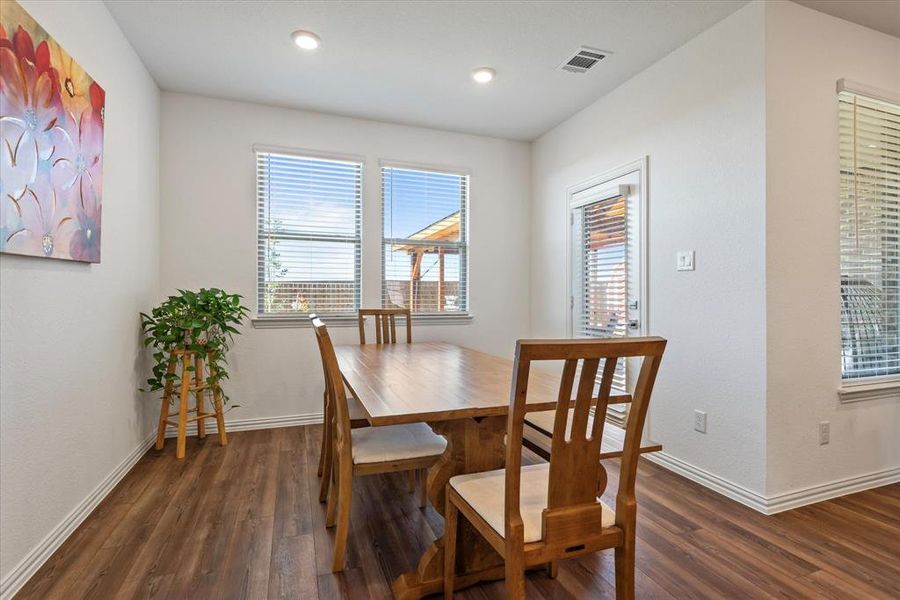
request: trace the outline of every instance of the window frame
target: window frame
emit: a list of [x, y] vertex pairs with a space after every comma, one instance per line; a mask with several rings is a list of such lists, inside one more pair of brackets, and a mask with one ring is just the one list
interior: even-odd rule
[[[840, 384], [837, 391], [841, 402], [846, 403], [887, 398], [900, 398], [900, 373], [855, 377], [844, 377], [844, 338], [843, 333], [844, 317], [842, 308], [839, 324], [841, 329], [841, 337], [838, 355], [840, 362], [839, 372]], [[835, 103], [836, 119], [840, 118], [840, 98], [842, 94], [850, 94], [900, 106], [900, 94], [876, 88], [844, 79], [837, 80]], [[844, 258], [843, 249], [839, 250], [838, 284], [841, 288], [844, 275], [842, 266]], [[837, 139], [837, 157], [840, 164], [843, 159], [840, 147], [842, 138], [839, 124], [835, 131]], [[842, 190], [839, 185], [837, 201], [839, 205], [845, 202]], [[842, 242], [842, 233], [838, 230], [839, 246]], [[840, 166], [838, 173], [840, 177], [845, 176]]]
[[[356, 324], [358, 310], [362, 303], [363, 293], [363, 249], [365, 233], [364, 217], [366, 186], [365, 182], [366, 166], [365, 156], [343, 153], [334, 153], [300, 148], [255, 144], [251, 147], [254, 163], [254, 201], [256, 213], [255, 220], [257, 254], [254, 315], [250, 320], [255, 328], [311, 327], [307, 312], [268, 313], [261, 311], [263, 276], [260, 271], [262, 247], [264, 235], [260, 217], [260, 196], [258, 167], [260, 154], [265, 153], [285, 155], [304, 159], [359, 164], [359, 186], [356, 211], [358, 215], [355, 239], [347, 237], [343, 242], [355, 244], [355, 271], [354, 275], [355, 291], [355, 309], [351, 312], [330, 313], [318, 312], [317, 314], [328, 317], [329, 324], [346, 325]], [[315, 242], [318, 236], [288, 235], [284, 239], [308, 239]]]
[[449, 312], [412, 312], [412, 322], [427, 324], [469, 323], [473, 320], [471, 301], [471, 245], [470, 241], [471, 187], [472, 176], [469, 168], [384, 159], [380, 159], [378, 165], [380, 185], [379, 193], [381, 205], [379, 224], [379, 254], [381, 265], [379, 292], [379, 304], [384, 307], [386, 275], [385, 243], [408, 242], [407, 238], [385, 238], [386, 200], [384, 194], [385, 184], [384, 179], [385, 169], [398, 169], [452, 175], [466, 178], [465, 197], [460, 206], [461, 217], [460, 222], [460, 242], [446, 244], [447, 246], [460, 247], [464, 249], [460, 254], [460, 281], [464, 280], [465, 310]]
[[633, 269], [636, 288], [633, 292], [640, 302], [636, 313], [639, 320], [639, 327], [633, 335], [648, 335], [649, 327], [649, 287], [648, 268], [649, 264], [648, 239], [648, 188], [647, 169], [649, 156], [644, 157], [586, 180], [567, 188], [565, 205], [566, 275], [566, 334], [572, 338], [574, 334], [574, 324], [571, 294], [573, 287], [573, 246], [572, 227], [570, 214], [572, 210], [584, 204], [574, 197], [592, 188], [607, 189], [615, 185], [617, 193], [621, 191], [617, 181], [634, 173], [638, 189], [626, 192], [630, 196], [636, 196], [636, 202], [632, 210], [632, 217], [636, 235], [635, 246], [638, 255]]

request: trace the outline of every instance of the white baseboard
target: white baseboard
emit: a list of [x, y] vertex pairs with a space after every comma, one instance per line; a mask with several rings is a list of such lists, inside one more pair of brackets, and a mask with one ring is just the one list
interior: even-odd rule
[[0, 600], [10, 600], [91, 513], [96, 507], [132, 468], [153, 444], [156, 437], [155, 433], [142, 442], [117, 466], [104, 479], [89, 495], [85, 498], [24, 557], [0, 582]]
[[787, 492], [768, 497], [767, 501], [768, 515], [800, 507], [806, 505], [846, 495], [900, 482], [900, 466], [879, 471], [816, 485]]
[[710, 472], [682, 460], [664, 452], [643, 454], [644, 458], [699, 484], [762, 513], [769, 514], [766, 507], [768, 502], [764, 496]]
[[[644, 454], [642, 457], [703, 486], [711, 489], [727, 497], [761, 512], [765, 512], [765, 498], [759, 494], [668, 454], [662, 451]], [[621, 448], [624, 442], [625, 433], [623, 429], [606, 423], [603, 435], [606, 441], [611, 442], [613, 446]], [[650, 443], [645, 438], [644, 443]]]
[[[226, 416], [226, 432], [243, 431], [298, 426], [312, 424], [318, 424], [323, 422], [323, 412], [315, 413], [258, 418], [238, 419], [231, 419]], [[215, 420], [207, 420], [206, 432], [215, 432]], [[190, 423], [187, 428], [188, 435], [196, 435], [196, 423]], [[176, 429], [169, 427], [166, 434], [167, 438], [175, 437], [177, 433]]]
[[880, 471], [833, 481], [770, 496], [764, 496], [710, 472], [663, 452], [642, 455], [648, 460], [766, 515], [770, 515], [826, 500], [894, 483], [900, 482], [900, 466]]
[[[143, 441], [82, 501], [36, 546], [0, 581], [0, 600], [10, 600], [64, 542], [132, 468], [155, 442], [156, 431]], [[322, 413], [261, 418], [239, 419], [226, 419], [226, 431], [240, 431], [294, 426], [321, 423], [323, 419]], [[196, 433], [196, 423], [187, 428], [190, 433]], [[176, 433], [170, 428], [166, 437], [170, 437]]]

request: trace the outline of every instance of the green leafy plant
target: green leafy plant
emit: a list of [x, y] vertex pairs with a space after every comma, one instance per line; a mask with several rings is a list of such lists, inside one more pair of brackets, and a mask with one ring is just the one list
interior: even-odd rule
[[[208, 367], [205, 383], [211, 387], [220, 385], [221, 381], [228, 378], [226, 355], [233, 341], [233, 336], [240, 333], [237, 327], [241, 325], [249, 312], [248, 308], [242, 305], [240, 295], [227, 293], [218, 288], [204, 289], [197, 291], [178, 290], [178, 295], [170, 296], [149, 314], [141, 313], [141, 325], [144, 335], [144, 344], [154, 348], [152, 375], [146, 380], [150, 391], [164, 389], [168, 380], [177, 386], [180, 377], [179, 370], [169, 374], [168, 366], [174, 352], [180, 350], [196, 351], [205, 357]], [[191, 364], [187, 370], [193, 372], [195, 368]], [[227, 402], [227, 394], [222, 395]]]

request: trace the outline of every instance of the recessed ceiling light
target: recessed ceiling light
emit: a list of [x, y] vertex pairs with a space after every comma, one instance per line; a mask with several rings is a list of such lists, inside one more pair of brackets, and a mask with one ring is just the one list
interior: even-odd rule
[[472, 71], [472, 76], [475, 81], [479, 83], [486, 83], [492, 81], [496, 75], [496, 71], [494, 69], [487, 67], [479, 67]]
[[307, 50], [316, 50], [321, 44], [321, 39], [313, 32], [301, 30], [298, 30], [292, 33], [292, 38], [295, 44], [302, 49]]

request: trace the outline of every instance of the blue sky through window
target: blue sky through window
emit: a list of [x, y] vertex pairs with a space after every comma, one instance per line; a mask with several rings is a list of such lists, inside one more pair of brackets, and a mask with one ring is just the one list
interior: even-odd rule
[[395, 168], [387, 168], [383, 170], [384, 210], [384, 238], [406, 238], [430, 225], [455, 213], [460, 211], [465, 185], [465, 177], [453, 174], [410, 170]]
[[[267, 167], [259, 181], [267, 198], [262, 226], [271, 237], [266, 249], [270, 257], [269, 276], [281, 281], [354, 281], [356, 276], [355, 259], [359, 237], [357, 217], [361, 200], [361, 164], [285, 155], [269, 154]], [[278, 268], [271, 267], [273, 259]]]

